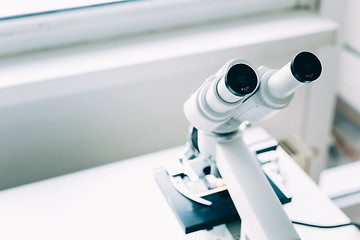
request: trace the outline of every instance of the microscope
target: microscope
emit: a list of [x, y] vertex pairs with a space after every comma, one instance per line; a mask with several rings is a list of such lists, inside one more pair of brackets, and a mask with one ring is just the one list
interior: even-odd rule
[[249, 146], [245, 141], [243, 136], [244, 132], [252, 123], [267, 119], [288, 105], [291, 101], [297, 89], [315, 80], [320, 76], [322, 68], [319, 59], [313, 54], [309, 52], [301, 52], [291, 61], [279, 70], [270, 69], [263, 66], [257, 68], [251, 63], [242, 59], [237, 59], [229, 61], [214, 74], [210, 76], [184, 104], [184, 112], [191, 125], [188, 136], [184, 154], [179, 160], [176, 170], [169, 168], [156, 175], [156, 179], [182, 225], [186, 233], [204, 229], [209, 229], [222, 223], [241, 220], [241, 240], [293, 240], [300, 239], [292, 223], [283, 209], [282, 205], [291, 201], [291, 196], [288, 192], [279, 171], [268, 171], [266, 166], [270, 162], [276, 163], [276, 158], [274, 154], [278, 144], [275, 138], [270, 138], [265, 141]]

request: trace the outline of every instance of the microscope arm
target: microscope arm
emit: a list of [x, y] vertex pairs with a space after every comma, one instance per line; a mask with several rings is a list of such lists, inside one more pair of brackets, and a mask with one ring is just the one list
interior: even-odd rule
[[242, 220], [241, 234], [247, 233], [247, 238], [240, 239], [263, 240], [291, 240], [300, 239], [291, 222], [284, 211], [280, 202], [276, 196], [260, 167], [255, 158], [243, 141], [242, 137], [235, 137], [234, 139], [218, 141], [216, 145], [216, 158], [217, 166], [223, 178], [225, 179], [228, 190], [236, 208]]

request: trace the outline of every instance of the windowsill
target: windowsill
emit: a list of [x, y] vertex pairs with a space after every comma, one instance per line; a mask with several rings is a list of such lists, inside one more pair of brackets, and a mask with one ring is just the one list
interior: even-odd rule
[[360, 162], [356, 162], [350, 163], [324, 170], [321, 175], [320, 183], [320, 187], [325, 193], [328, 196], [336, 203], [339, 208], [344, 208], [356, 205], [360, 203], [360, 185], [359, 178]]
[[[216, 53], [226, 50], [235, 51], [242, 57], [241, 50], [246, 49], [250, 46], [261, 45], [267, 43], [277, 43], [279, 48], [291, 47], [302, 49], [310, 46], [314, 47], [334, 43], [336, 35], [336, 26], [334, 22], [312, 13], [299, 11], [300, 12], [286, 12], [245, 19], [206, 25], [200, 27], [184, 29], [158, 34], [152, 34], [114, 41], [102, 42], [95, 44], [87, 44], [60, 49], [37, 52], [29, 54], [3, 58], [0, 63], [0, 74], [2, 78], [0, 85], [0, 91], [18, 86], [23, 86], [35, 83], [43, 83], [52, 80], [60, 80], [71, 77], [88, 76], [95, 73], [97, 74], [116, 69], [122, 69], [133, 66], [144, 66], [150, 63], [162, 62], [171, 59], [179, 59], [211, 53]], [[75, 81], [69, 91], [85, 91], [91, 89], [104, 87], [114, 84], [113, 80], [104, 79], [88, 87], [81, 83], [77, 88]], [[116, 84], [125, 84], [134, 80], [128, 77], [122, 78], [119, 75]], [[271, 49], [264, 49], [260, 54], [271, 54]], [[8, 100], [1, 98], [3, 104], [11, 104]], [[287, 40], [288, 44], [284, 44], [283, 40]], [[144, 80], [147, 76], [143, 76], [140, 80]], [[198, 67], [194, 64], [193, 68]]]

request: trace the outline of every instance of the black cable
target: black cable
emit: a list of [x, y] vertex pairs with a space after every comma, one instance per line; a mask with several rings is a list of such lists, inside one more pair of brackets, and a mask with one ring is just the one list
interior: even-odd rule
[[355, 222], [351, 222], [343, 224], [333, 225], [318, 225], [305, 223], [296, 221], [292, 221], [293, 224], [301, 225], [310, 227], [321, 228], [325, 228], [327, 229], [332, 228], [336, 228], [348, 226], [352, 226], [350, 225], [357, 227], [360, 231], [360, 224]]

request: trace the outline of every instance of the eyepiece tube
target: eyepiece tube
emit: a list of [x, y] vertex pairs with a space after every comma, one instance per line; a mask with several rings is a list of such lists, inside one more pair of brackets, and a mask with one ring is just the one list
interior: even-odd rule
[[[234, 60], [225, 64], [225, 69], [221, 69], [224, 71], [219, 81], [215, 85], [217, 95], [224, 101], [228, 103], [234, 103], [238, 101], [247, 95], [251, 93], [257, 88], [258, 84], [258, 78], [257, 74], [253, 69], [257, 69], [249, 63], [244, 60]], [[210, 96], [206, 98], [210, 101], [214, 96]]]
[[320, 76], [322, 69], [321, 64], [318, 58], [313, 54], [309, 52], [301, 52], [290, 62], [278, 71], [272, 75], [268, 81], [267, 86], [270, 94], [274, 97], [279, 99], [283, 99], [294, 93], [299, 87], [305, 83], [309, 83], [315, 80]]
[[224, 71], [219, 80], [214, 82], [211, 88], [207, 91], [206, 96], [206, 101], [208, 106], [214, 111], [223, 113], [235, 108], [236, 107], [235, 103], [239, 103], [245, 96], [255, 91], [258, 86], [258, 77], [254, 67], [249, 63], [244, 60], [238, 59], [228, 62], [225, 66]]
[[[184, 103], [184, 111], [187, 118], [192, 125], [199, 130], [206, 132], [212, 132], [231, 118], [236, 110], [242, 103], [245, 98], [256, 91], [259, 86], [259, 79], [256, 67], [246, 60], [240, 59], [235, 59], [228, 62], [215, 74], [210, 76], [190, 98]], [[236, 129], [231, 129], [231, 131], [237, 130]]]
[[[258, 83], [258, 78], [253, 68], [246, 64], [242, 63], [238, 63], [230, 67], [228, 71], [223, 80], [223, 84], [224, 84], [227, 90], [228, 94], [225, 95], [228, 95], [230, 94], [237, 97], [242, 97], [248, 94], [253, 92], [256, 88]], [[220, 93], [220, 86], [218, 86], [219, 95]]]

